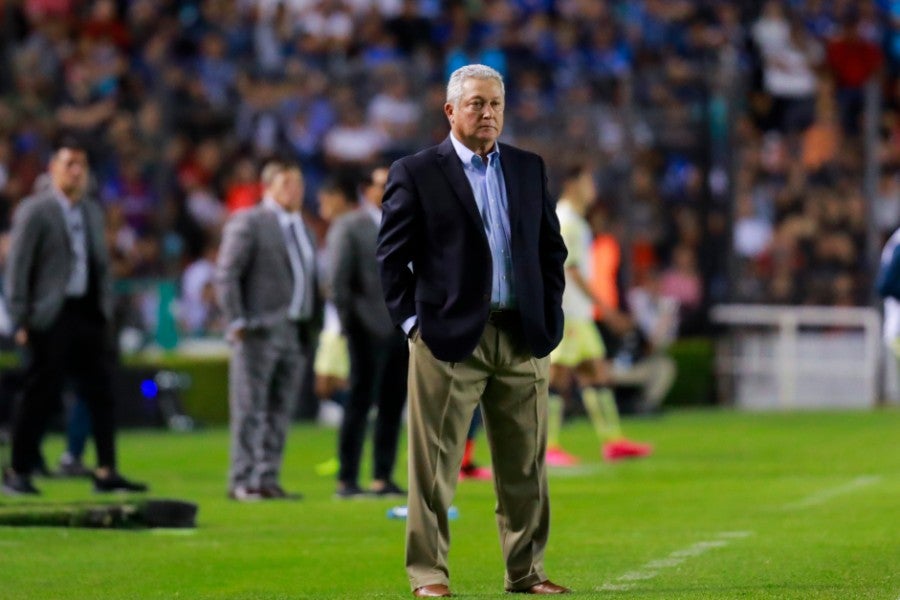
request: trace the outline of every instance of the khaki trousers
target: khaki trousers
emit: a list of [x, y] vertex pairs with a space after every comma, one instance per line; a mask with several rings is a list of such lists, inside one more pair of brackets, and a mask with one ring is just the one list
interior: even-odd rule
[[474, 411], [481, 401], [486, 433], [491, 452], [497, 502], [495, 512], [506, 569], [505, 586], [507, 590], [524, 589], [548, 579], [543, 571], [543, 557], [549, 531], [549, 500], [545, 461], [549, 358], [535, 359], [526, 348], [516, 327], [489, 322], [477, 347], [465, 361], [453, 363], [437, 360], [416, 332], [410, 342], [409, 395], [409, 489], [406, 543], [406, 567], [412, 589], [431, 584], [450, 584], [447, 560], [450, 538], [447, 511], [454, 497], [468, 429]]

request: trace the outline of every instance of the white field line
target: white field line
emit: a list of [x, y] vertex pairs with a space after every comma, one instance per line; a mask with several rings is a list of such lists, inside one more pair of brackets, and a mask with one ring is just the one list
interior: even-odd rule
[[649, 561], [639, 569], [624, 573], [613, 581], [607, 582], [595, 590], [598, 591], [626, 591], [634, 588], [637, 582], [649, 580], [655, 578], [661, 570], [677, 567], [690, 558], [697, 557], [711, 550], [728, 546], [732, 541], [745, 538], [754, 534], [750, 531], [724, 531], [716, 534], [713, 539], [705, 540], [674, 551], [666, 557]]
[[869, 476], [861, 476], [845, 484], [838, 486], [818, 491], [800, 500], [783, 505], [783, 510], [793, 510], [807, 508], [823, 504], [837, 497], [851, 493], [868, 486], [879, 483], [883, 478], [874, 474]]

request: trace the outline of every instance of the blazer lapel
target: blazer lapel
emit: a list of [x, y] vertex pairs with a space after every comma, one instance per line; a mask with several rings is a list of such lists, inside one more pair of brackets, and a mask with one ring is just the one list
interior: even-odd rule
[[515, 160], [514, 153], [503, 143], [500, 148], [500, 158], [506, 191], [510, 229], [510, 236], [515, 235], [517, 221], [520, 211], [520, 203], [521, 193], [520, 186], [521, 180], [519, 166]]
[[278, 239], [281, 243], [277, 245], [279, 254], [288, 272], [293, 279], [293, 269], [291, 265], [287, 247], [287, 240], [279, 222], [278, 217], [272, 210], [262, 209], [262, 217], [267, 229], [263, 237], [271, 237], [271, 239]]
[[65, 244], [67, 253], [71, 260], [74, 256], [72, 248], [72, 241], [62, 207], [51, 191], [50, 196], [52, 208], [47, 213], [53, 227], [57, 229], [68, 243]]
[[438, 146], [438, 162], [456, 196], [479, 230], [483, 231], [484, 227], [482, 218], [478, 211], [476, 202], [468, 180], [463, 170], [462, 165], [449, 137]]

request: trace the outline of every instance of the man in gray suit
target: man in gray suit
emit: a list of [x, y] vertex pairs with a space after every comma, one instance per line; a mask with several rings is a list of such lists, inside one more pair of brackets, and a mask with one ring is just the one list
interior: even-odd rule
[[376, 245], [381, 216], [381, 203], [388, 172], [387, 168], [375, 168], [362, 188], [363, 204], [360, 208], [341, 215], [332, 224], [326, 241], [331, 256], [330, 289], [348, 345], [350, 360], [350, 392], [340, 431], [338, 449], [340, 464], [337, 495], [346, 499], [364, 493], [358, 485], [359, 466], [371, 405], [377, 406], [373, 445], [373, 472], [372, 494], [382, 496], [407, 494], [391, 479], [395, 464], [402, 412], [406, 397], [406, 378], [409, 356], [405, 336], [395, 327], [385, 305], [376, 258]]
[[231, 460], [229, 478], [229, 497], [239, 501], [300, 497], [285, 492], [279, 482], [284, 445], [293, 407], [300, 392], [304, 361], [310, 359], [320, 318], [321, 305], [317, 290], [315, 270], [316, 258], [314, 239], [301, 218], [303, 179], [298, 165], [271, 161], [264, 167], [261, 177], [265, 195], [260, 205], [235, 214], [226, 225], [218, 258], [216, 281], [217, 295], [228, 325], [227, 336], [233, 347], [229, 370], [231, 437]]
[[73, 379], [90, 409], [98, 466], [93, 476], [96, 491], [145, 491], [146, 485], [127, 480], [116, 472], [114, 402], [110, 387], [113, 351], [107, 329], [112, 311], [112, 299], [102, 211], [98, 204], [85, 198], [88, 185], [89, 166], [86, 151], [73, 140], [63, 140], [53, 154], [49, 164], [50, 185], [22, 201], [15, 215], [6, 272], [8, 305], [16, 342], [30, 351], [20, 405], [14, 422], [11, 468], [4, 473], [3, 490], [10, 494], [39, 494], [28, 476], [40, 460], [40, 441], [48, 420], [59, 404], [65, 378]]

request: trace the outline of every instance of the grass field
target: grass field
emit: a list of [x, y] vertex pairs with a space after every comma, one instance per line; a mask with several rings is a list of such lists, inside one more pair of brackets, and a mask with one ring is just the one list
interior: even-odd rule
[[[582, 598], [765, 598], [900, 599], [900, 411], [745, 415], [726, 411], [674, 412], [660, 418], [625, 422], [631, 437], [655, 443], [656, 455], [645, 461], [608, 465], [601, 462], [588, 423], [574, 420], [562, 432], [567, 448], [583, 457], [583, 464], [575, 469], [550, 471], [553, 525], [545, 566], [553, 580], [571, 586]], [[386, 519], [391, 500], [336, 501], [332, 479], [316, 476], [312, 466], [333, 456], [335, 431], [302, 426], [292, 431], [285, 468], [285, 487], [306, 493], [303, 502], [232, 503], [223, 496], [228, 437], [223, 429], [182, 435], [159, 432], [124, 433], [120, 439], [122, 471], [152, 483], [154, 497], [184, 498], [201, 504], [197, 530], [106, 531], [44, 528], [0, 528], [0, 599], [179, 599], [411, 598], [403, 568], [403, 522]], [[458, 490], [450, 560], [453, 592], [461, 598], [503, 597], [502, 564], [493, 516], [493, 492], [489, 484], [465, 481]], [[92, 498], [87, 482], [37, 480], [45, 503]], [[62, 441], [52, 437], [46, 445], [47, 457], [57, 457]], [[477, 453], [487, 463], [484, 443]]]

